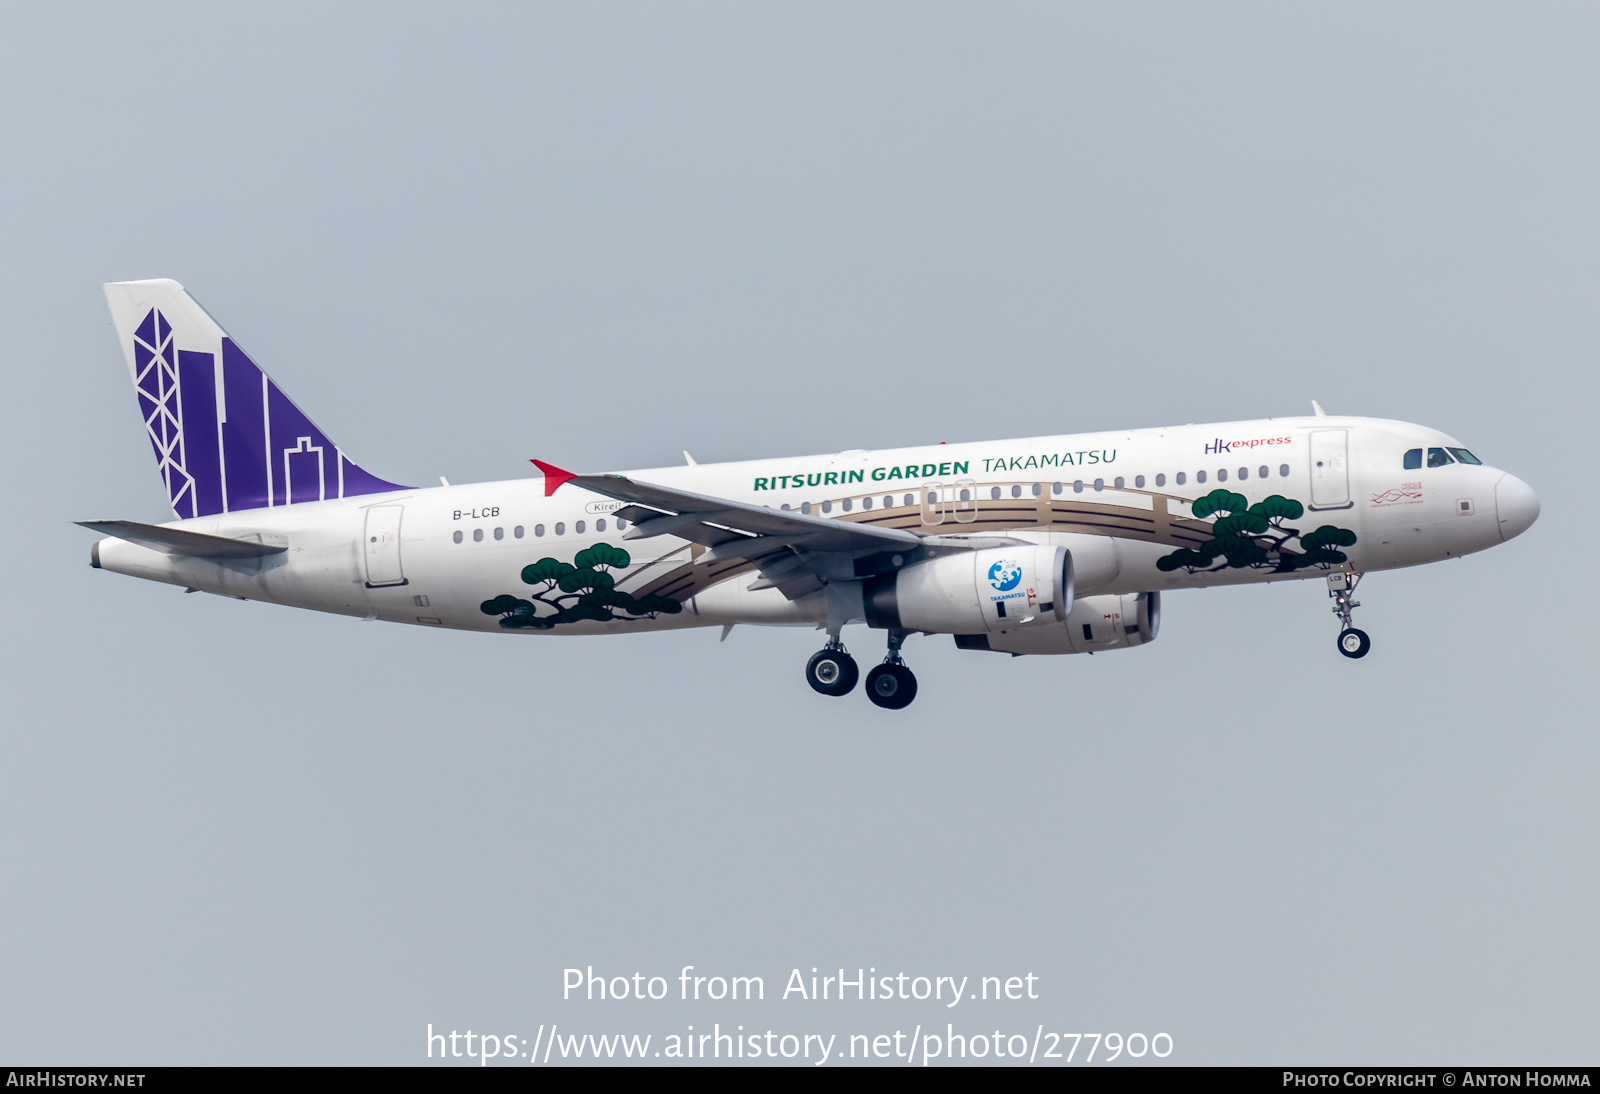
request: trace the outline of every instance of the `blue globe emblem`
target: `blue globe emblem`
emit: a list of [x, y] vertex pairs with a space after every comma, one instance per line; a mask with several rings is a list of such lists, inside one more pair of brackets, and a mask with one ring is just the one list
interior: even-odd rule
[[1016, 588], [1020, 582], [1022, 574], [1022, 569], [1019, 563], [1013, 560], [1002, 560], [991, 566], [988, 572], [988, 580], [997, 591], [1006, 592]]

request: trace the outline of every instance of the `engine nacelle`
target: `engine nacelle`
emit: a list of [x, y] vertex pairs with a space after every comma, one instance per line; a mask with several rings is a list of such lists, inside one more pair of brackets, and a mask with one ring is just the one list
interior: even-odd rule
[[1155, 640], [1160, 626], [1160, 592], [1089, 596], [1077, 599], [1065, 623], [1002, 633], [975, 633], [954, 635], [956, 644], [961, 649], [1003, 652], [1015, 655], [1089, 653], [1141, 645]]
[[867, 579], [862, 586], [866, 621], [871, 627], [957, 634], [1006, 632], [1062, 623], [1072, 610], [1074, 584], [1071, 556], [1063, 547], [1027, 544], [944, 555], [886, 574]]

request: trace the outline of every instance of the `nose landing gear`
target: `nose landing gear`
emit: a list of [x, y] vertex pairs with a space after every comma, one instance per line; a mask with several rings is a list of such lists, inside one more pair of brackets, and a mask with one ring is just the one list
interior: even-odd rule
[[883, 662], [868, 672], [866, 680], [866, 689], [868, 697], [873, 704], [886, 709], [903, 709], [913, 701], [917, 692], [917, 682], [915, 676], [905, 664], [900, 652], [904, 640], [910, 632], [894, 629], [889, 632], [888, 643], [888, 654]]
[[1341, 572], [1329, 574], [1327, 579], [1329, 596], [1335, 600], [1331, 610], [1339, 617], [1342, 625], [1337, 640], [1337, 647], [1340, 653], [1349, 658], [1358, 659], [1365, 656], [1371, 648], [1371, 639], [1365, 632], [1353, 626], [1353, 610], [1361, 605], [1353, 599], [1353, 592], [1363, 575]]
[[823, 695], [842, 696], [849, 693], [857, 684], [859, 677], [859, 669], [856, 661], [846, 650], [842, 642], [836, 637], [831, 637], [827, 645], [811, 657], [806, 666], [806, 679], [812, 688]]

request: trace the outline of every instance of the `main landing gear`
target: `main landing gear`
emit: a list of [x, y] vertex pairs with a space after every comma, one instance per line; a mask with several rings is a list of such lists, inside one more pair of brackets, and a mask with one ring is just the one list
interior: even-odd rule
[[870, 670], [866, 679], [866, 688], [869, 699], [877, 706], [887, 709], [903, 709], [913, 701], [917, 692], [916, 677], [904, 663], [900, 651], [904, 640], [909, 632], [895, 628], [889, 632], [888, 652], [884, 662]]
[[1365, 656], [1371, 648], [1371, 639], [1365, 632], [1353, 626], [1353, 610], [1361, 605], [1353, 599], [1353, 592], [1363, 575], [1339, 572], [1328, 575], [1328, 594], [1335, 600], [1331, 610], [1339, 617], [1342, 626], [1336, 642], [1339, 652], [1348, 658], [1357, 659]]
[[812, 656], [806, 665], [806, 679], [812, 688], [823, 695], [840, 696], [847, 694], [855, 687], [859, 677], [859, 669], [855, 660], [847, 651], [838, 637], [833, 635], [825, 647]]
[[[911, 632], [892, 629], [889, 633], [889, 649], [884, 662], [872, 668], [866, 676], [866, 692], [871, 702], [884, 709], [902, 709], [912, 702], [917, 692], [916, 677], [904, 663], [900, 650], [904, 640]], [[812, 688], [823, 695], [842, 696], [853, 690], [859, 679], [859, 667], [837, 636], [832, 636], [825, 647], [810, 658], [806, 667], [806, 679]]]

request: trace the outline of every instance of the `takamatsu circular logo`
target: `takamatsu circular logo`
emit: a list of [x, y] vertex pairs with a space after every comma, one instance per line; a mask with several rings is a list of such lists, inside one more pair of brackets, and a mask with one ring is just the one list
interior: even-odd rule
[[1020, 582], [1022, 574], [1022, 569], [1019, 563], [1013, 560], [1001, 560], [991, 566], [988, 572], [988, 579], [990, 583], [997, 591], [1006, 592], [1016, 588]]

